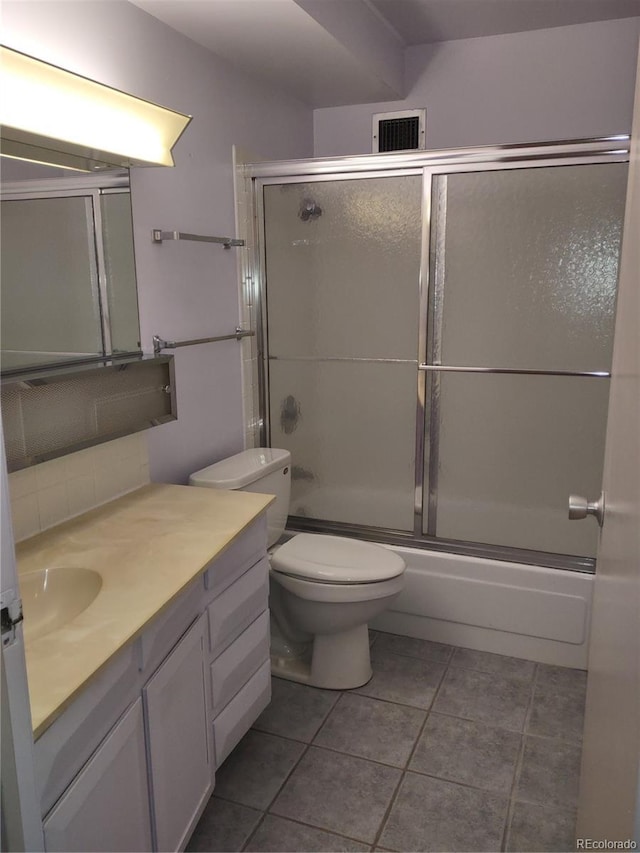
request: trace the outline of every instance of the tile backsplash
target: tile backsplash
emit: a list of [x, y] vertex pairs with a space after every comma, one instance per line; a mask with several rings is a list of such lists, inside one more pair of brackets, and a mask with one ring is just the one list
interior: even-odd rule
[[18, 542], [150, 482], [146, 432], [140, 432], [9, 474], [9, 483], [14, 539]]

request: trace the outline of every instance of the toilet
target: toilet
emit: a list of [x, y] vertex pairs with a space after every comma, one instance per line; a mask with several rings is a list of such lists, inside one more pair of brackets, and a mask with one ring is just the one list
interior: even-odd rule
[[364, 685], [372, 676], [369, 649], [368, 622], [388, 607], [403, 588], [405, 564], [400, 556], [380, 545], [337, 536], [300, 533], [281, 543], [288, 515], [291, 479], [291, 454], [286, 450], [254, 447], [193, 473], [189, 480], [191, 486], [248, 491], [276, 495], [276, 500], [267, 511], [268, 542], [270, 566], [271, 659], [273, 675], [327, 689], [348, 689]]

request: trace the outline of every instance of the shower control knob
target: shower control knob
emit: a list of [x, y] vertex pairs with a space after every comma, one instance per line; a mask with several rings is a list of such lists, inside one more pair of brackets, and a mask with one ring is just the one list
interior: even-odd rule
[[585, 497], [574, 495], [570, 495], [569, 500], [569, 512], [568, 516], [570, 520], [580, 520], [585, 518], [589, 515], [593, 515], [597, 520], [601, 528], [603, 524], [605, 504], [604, 497], [604, 493], [601, 493], [600, 498], [594, 502], [589, 502]]

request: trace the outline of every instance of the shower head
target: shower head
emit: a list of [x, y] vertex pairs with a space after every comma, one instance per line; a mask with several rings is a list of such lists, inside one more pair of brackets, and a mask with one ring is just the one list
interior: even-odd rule
[[310, 198], [304, 198], [301, 203], [299, 214], [299, 218], [303, 221], [307, 221], [318, 218], [322, 215], [322, 210], [315, 200]]

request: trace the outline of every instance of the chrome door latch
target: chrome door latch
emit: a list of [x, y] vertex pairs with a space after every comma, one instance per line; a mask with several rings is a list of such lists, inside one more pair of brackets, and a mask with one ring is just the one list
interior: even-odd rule
[[580, 520], [586, 518], [588, 514], [595, 517], [600, 527], [603, 527], [605, 507], [605, 496], [603, 491], [598, 500], [590, 503], [586, 498], [576, 495], [570, 495], [569, 500], [569, 511], [568, 516], [570, 520]]
[[2, 647], [12, 645], [15, 640], [16, 627], [23, 619], [22, 603], [20, 599], [16, 599], [8, 606], [2, 607], [0, 614], [0, 626], [2, 642]]

